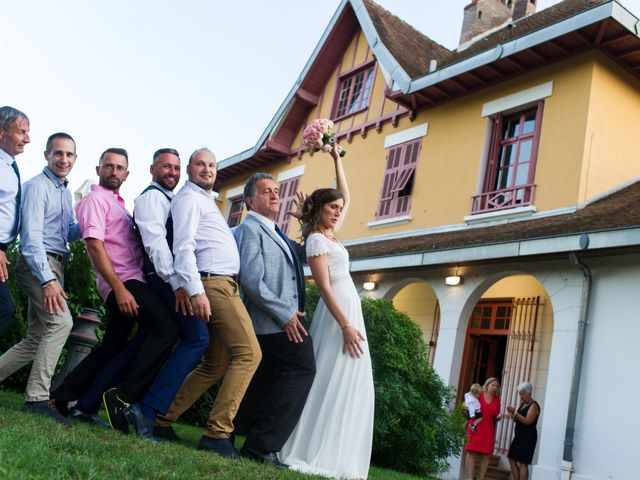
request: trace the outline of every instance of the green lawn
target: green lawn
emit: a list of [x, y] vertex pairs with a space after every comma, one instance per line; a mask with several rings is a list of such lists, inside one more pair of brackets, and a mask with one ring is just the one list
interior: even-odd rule
[[[21, 412], [22, 395], [0, 389], [0, 479], [102, 479], [106, 478], [127, 479], [282, 479], [287, 480], [321, 478], [273, 468], [248, 461], [232, 461], [208, 452], [197, 451], [195, 447], [202, 433], [200, 428], [180, 424], [176, 426], [177, 433], [184, 440], [178, 445], [165, 443], [157, 445], [137, 439], [134, 435], [126, 437], [118, 432], [102, 430], [82, 423], [70, 428], [40, 416]], [[372, 480], [415, 480], [422, 478], [383, 469], [372, 468], [368, 478]]]

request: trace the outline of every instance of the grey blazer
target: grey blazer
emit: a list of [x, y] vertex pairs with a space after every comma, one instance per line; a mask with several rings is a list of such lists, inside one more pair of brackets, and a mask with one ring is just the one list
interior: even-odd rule
[[[296, 276], [296, 268], [291, 255], [279, 239], [277, 233], [272, 231], [263, 223], [249, 214], [234, 232], [240, 255], [240, 267], [239, 278], [245, 305], [251, 318], [257, 335], [280, 333], [298, 309], [299, 303]], [[297, 243], [291, 246], [296, 251]], [[298, 274], [302, 275], [301, 269]]]

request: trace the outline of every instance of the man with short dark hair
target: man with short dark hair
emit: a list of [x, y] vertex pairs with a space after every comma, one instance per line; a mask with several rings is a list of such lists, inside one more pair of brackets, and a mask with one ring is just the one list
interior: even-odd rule
[[153, 426], [157, 413], [165, 414], [185, 378], [193, 369], [204, 353], [209, 343], [209, 336], [207, 323], [192, 315], [192, 308], [183, 282], [175, 271], [172, 251], [173, 239], [173, 222], [170, 211], [173, 191], [180, 179], [180, 159], [177, 151], [169, 147], [155, 151], [150, 169], [152, 182], [135, 201], [134, 217], [145, 251], [143, 269], [147, 283], [160, 297], [169, 311], [176, 315], [180, 339], [171, 355], [140, 403], [132, 405], [125, 413], [128, 421], [132, 424], [137, 435], [147, 439], [152, 438]]
[[133, 219], [126, 209], [118, 190], [128, 176], [128, 158], [126, 150], [118, 148], [109, 148], [101, 156], [96, 170], [99, 177], [99, 185], [92, 185], [90, 192], [78, 202], [76, 209], [79, 225], [87, 250], [95, 271], [98, 289], [106, 304], [107, 315], [102, 343], [91, 352], [65, 379], [52, 395], [58, 402], [76, 400], [91, 383], [104, 366], [124, 347], [135, 323], [146, 332], [140, 351], [124, 378], [115, 389], [104, 394], [108, 417], [112, 427], [123, 430], [128, 428], [123, 412], [131, 403], [139, 402], [171, 352], [178, 332], [175, 322], [156, 294], [145, 282], [142, 270], [142, 247], [133, 226]]
[[5, 253], [10, 245], [16, 238], [19, 232], [20, 220], [21, 190], [19, 169], [15, 160], [16, 156], [24, 152], [24, 148], [30, 141], [29, 133], [30, 127], [29, 118], [22, 112], [9, 106], [2, 106], [0, 110], [0, 334], [6, 329], [12, 318], [15, 310], [9, 289], [8, 278], [8, 262]]
[[27, 364], [33, 362], [26, 390], [25, 411], [46, 415], [63, 424], [73, 424], [70, 420], [63, 417], [53, 408], [49, 407], [49, 391], [52, 377], [61, 352], [73, 325], [73, 320], [66, 302], [63, 265], [71, 254], [66, 242], [80, 239], [78, 226], [73, 220], [72, 198], [67, 186], [67, 177], [76, 162], [76, 143], [70, 135], [60, 132], [49, 136], [44, 154], [47, 164], [42, 173], [25, 183], [22, 196], [22, 213], [20, 250], [21, 254], [16, 266], [17, 281], [27, 294], [28, 300], [27, 330], [26, 337], [0, 357], [0, 382]]

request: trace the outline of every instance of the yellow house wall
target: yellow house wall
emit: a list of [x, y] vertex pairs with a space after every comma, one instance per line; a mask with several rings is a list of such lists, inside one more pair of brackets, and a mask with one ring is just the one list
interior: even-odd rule
[[593, 86], [591, 90], [589, 115], [586, 136], [586, 144], [579, 197], [581, 203], [626, 181], [640, 176], [640, 162], [638, 158], [637, 138], [638, 134], [638, 120], [640, 116], [640, 81], [605, 56], [597, 55], [593, 68]]
[[394, 297], [392, 301], [393, 305], [400, 311], [408, 315], [415, 323], [419, 325], [423, 333], [423, 339], [428, 345], [433, 332], [434, 324], [434, 315], [436, 310], [437, 298], [435, 293], [431, 286], [425, 282], [416, 282], [408, 285], [401, 289]]
[[[485, 168], [484, 153], [491, 120], [481, 116], [483, 104], [547, 82], [553, 81], [553, 94], [545, 100], [535, 177], [536, 191], [534, 204], [538, 212], [575, 205], [586, 198], [640, 174], [640, 162], [633, 162], [632, 125], [624, 120], [640, 114], [640, 96], [637, 91], [638, 83], [597, 52], [586, 53], [501, 83], [437, 107], [421, 111], [412, 122], [407, 116], [401, 117], [396, 128], [388, 121], [379, 133], [371, 127], [364, 138], [356, 132], [349, 143], [344, 137], [340, 143], [349, 151], [343, 163], [351, 187], [352, 201], [348, 217], [339, 236], [344, 240], [463, 223], [463, 218], [471, 213], [471, 197], [477, 193]], [[422, 140], [410, 212], [412, 220], [408, 223], [373, 229], [366, 225], [374, 220], [384, 174], [387, 151], [384, 147], [385, 136], [428, 122], [428, 133]], [[263, 169], [276, 177], [282, 171], [304, 164], [305, 172], [301, 179], [300, 190], [309, 193], [316, 188], [335, 185], [332, 163], [326, 154], [305, 154]], [[309, 113], [306, 124], [319, 117], [326, 117], [331, 110], [338, 74], [371, 59], [364, 35], [356, 35], [321, 96], [320, 104]], [[381, 109], [385, 114], [395, 112], [399, 107], [384, 97], [385, 82], [382, 72], [377, 69], [368, 110], [337, 124], [336, 131], [341, 132], [376, 119]], [[226, 211], [225, 191], [245, 183], [247, 176], [235, 179], [221, 190], [221, 210]], [[613, 154], [624, 159], [611, 169]], [[293, 144], [293, 151], [299, 147], [302, 128]]]
[[[345, 239], [359, 238], [373, 235], [462, 223], [464, 217], [470, 214], [472, 196], [477, 193], [479, 182], [484, 172], [484, 151], [490, 120], [480, 116], [485, 103], [553, 80], [553, 94], [545, 102], [535, 182], [538, 186], [534, 203], [538, 211], [573, 205], [578, 201], [580, 171], [585, 137], [588, 100], [592, 83], [593, 59], [586, 55], [561, 63], [492, 87], [435, 108], [421, 111], [413, 121], [404, 116], [395, 128], [388, 122], [379, 134], [372, 129], [364, 140], [357, 134], [347, 147], [349, 151], [345, 161], [345, 170], [351, 182], [352, 200], [349, 220], [345, 223], [341, 236]], [[428, 122], [428, 134], [423, 137], [410, 211], [412, 222], [373, 230], [366, 225], [374, 219], [383, 177], [387, 151], [383, 148], [385, 136]], [[319, 170], [324, 186], [333, 178], [329, 163]]]

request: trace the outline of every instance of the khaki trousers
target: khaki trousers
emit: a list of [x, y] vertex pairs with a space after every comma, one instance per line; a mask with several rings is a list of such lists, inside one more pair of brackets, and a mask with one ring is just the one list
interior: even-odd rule
[[155, 425], [166, 427], [179, 418], [203, 394], [213, 385], [223, 378], [219, 391], [209, 415], [205, 435], [211, 438], [228, 438], [234, 429], [233, 421], [246, 390], [261, 360], [261, 351], [249, 316], [240, 298], [237, 283], [229, 277], [222, 276], [202, 279], [205, 291], [211, 305], [212, 315], [209, 324], [210, 342], [201, 362], [187, 377], [179, 390], [166, 415], [158, 415]]
[[[25, 338], [3, 354], [0, 358], [0, 382], [27, 364], [33, 362], [26, 389], [26, 401], [30, 402], [48, 400], [51, 380], [62, 349], [73, 326], [73, 321], [66, 302], [64, 311], [51, 315], [44, 307], [43, 289], [39, 281], [31, 272], [23, 257], [20, 257], [15, 268], [16, 279], [28, 296], [27, 332]], [[52, 271], [60, 285], [64, 285], [63, 265], [60, 261], [47, 255], [48, 262]]]

